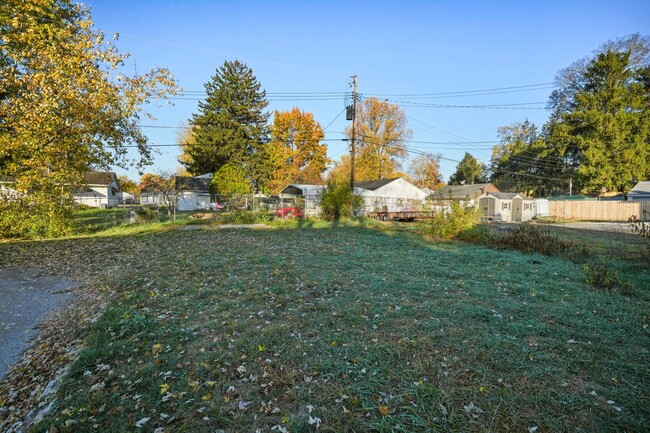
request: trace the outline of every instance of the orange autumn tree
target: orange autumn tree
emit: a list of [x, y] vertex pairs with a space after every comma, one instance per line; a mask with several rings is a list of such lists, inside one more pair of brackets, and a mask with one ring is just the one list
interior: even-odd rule
[[269, 159], [273, 166], [273, 172], [267, 186], [272, 193], [277, 193], [290, 183], [312, 183], [319, 184], [323, 183], [322, 175], [326, 170], [329, 163], [327, 156], [327, 145], [322, 143], [324, 136], [323, 130], [319, 123], [315, 120], [312, 113], [302, 111], [295, 107], [288, 111], [275, 111], [273, 124], [271, 128], [271, 141], [268, 146]]
[[[355, 136], [356, 140], [355, 173], [355, 180], [359, 181], [391, 178], [401, 176], [401, 163], [407, 155], [406, 142], [412, 135], [412, 131], [407, 128], [407, 119], [403, 110], [396, 104], [392, 104], [387, 101], [381, 101], [374, 97], [370, 97], [363, 100], [358, 106]], [[351, 126], [346, 129], [346, 133], [351, 139], [352, 131]]]

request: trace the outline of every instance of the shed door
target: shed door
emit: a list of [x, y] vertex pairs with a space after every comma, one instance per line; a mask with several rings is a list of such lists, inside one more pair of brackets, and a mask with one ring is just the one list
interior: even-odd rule
[[523, 200], [520, 198], [514, 198], [512, 201], [512, 207], [513, 205], [512, 213], [513, 221], [517, 221], [518, 222], [522, 221], [522, 216]]
[[[488, 197], [484, 197], [479, 199], [479, 208], [482, 212], [484, 216], [494, 216], [493, 213], [494, 212], [490, 213], [490, 205], [491, 200]], [[492, 212], [493, 210], [493, 203], [492, 205]]]

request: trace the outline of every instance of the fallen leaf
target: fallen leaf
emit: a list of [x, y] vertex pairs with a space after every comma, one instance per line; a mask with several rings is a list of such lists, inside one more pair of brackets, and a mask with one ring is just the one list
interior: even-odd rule
[[145, 417], [136, 422], [135, 425], [138, 428], [142, 428], [150, 419], [150, 417]]

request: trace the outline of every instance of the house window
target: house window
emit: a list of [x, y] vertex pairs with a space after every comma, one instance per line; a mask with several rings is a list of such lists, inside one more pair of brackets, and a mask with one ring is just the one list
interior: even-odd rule
[[507, 210], [509, 207], [507, 202], [503, 202], [502, 205], [502, 210]]
[[529, 203], [525, 203], [524, 206], [524, 210], [528, 210], [530, 209], [530, 205]]

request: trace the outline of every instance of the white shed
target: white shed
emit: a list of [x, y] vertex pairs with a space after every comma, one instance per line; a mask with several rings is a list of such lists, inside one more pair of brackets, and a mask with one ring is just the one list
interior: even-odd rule
[[212, 174], [209, 173], [195, 177], [181, 176], [175, 177], [175, 186], [177, 198], [177, 211], [191, 211], [210, 208], [210, 199], [209, 188], [212, 178]]
[[287, 199], [291, 199], [295, 201], [297, 207], [302, 208], [304, 217], [315, 217], [321, 214], [321, 205], [322, 194], [325, 188], [323, 185], [301, 184], [291, 184], [284, 188], [280, 193], [281, 200]]
[[492, 218], [506, 222], [518, 222], [531, 220], [535, 215], [535, 210], [534, 201], [523, 194], [514, 193], [490, 192], [482, 195], [478, 198], [478, 205], [485, 217]]
[[534, 202], [534, 216], [535, 218], [542, 217], [549, 217], [550, 215], [549, 203], [548, 199], [543, 199], [539, 198], [541, 199], [536, 199], [532, 202]]
[[355, 193], [362, 197], [364, 202], [363, 213], [378, 211], [386, 211], [390, 212], [421, 209], [427, 194], [416, 186], [401, 178], [385, 179], [360, 182], [355, 182]]

